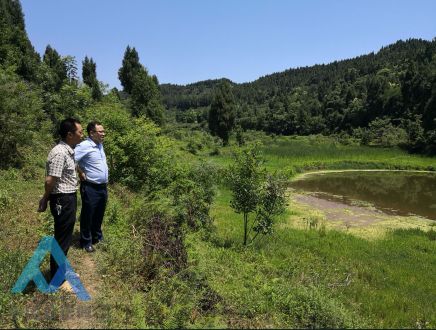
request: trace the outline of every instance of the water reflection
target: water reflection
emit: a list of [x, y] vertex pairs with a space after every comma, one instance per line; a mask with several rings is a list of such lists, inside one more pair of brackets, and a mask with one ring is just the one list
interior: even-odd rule
[[416, 214], [436, 221], [436, 175], [431, 173], [395, 172], [388, 172], [352, 172], [330, 173], [318, 174], [310, 175], [301, 180], [295, 181], [291, 183], [291, 187], [300, 190], [316, 193], [322, 198], [338, 200], [338, 198], [347, 203], [351, 203], [354, 200], [364, 201], [372, 204], [377, 208], [391, 214], [400, 215], [411, 215]]

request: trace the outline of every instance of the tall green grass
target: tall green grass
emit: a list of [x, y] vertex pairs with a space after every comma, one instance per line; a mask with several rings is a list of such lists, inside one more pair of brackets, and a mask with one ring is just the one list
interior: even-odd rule
[[[29, 284], [23, 294], [14, 294], [10, 291], [33, 253], [40, 238], [45, 235], [50, 235], [53, 226], [51, 217], [47, 217], [48, 213], [37, 215], [36, 210], [38, 199], [43, 190], [42, 180], [35, 181], [34, 176], [39, 176], [43, 179], [43, 169], [37, 167], [29, 166], [26, 171], [13, 169], [5, 171], [0, 171], [0, 181], [2, 185], [0, 189], [0, 219], [2, 226], [0, 233], [0, 328], [55, 328], [66, 306], [64, 296], [58, 293], [49, 295], [40, 293], [33, 284]], [[46, 276], [49, 270], [48, 254], [44, 259], [40, 268]]]
[[[303, 172], [308, 170], [327, 169], [383, 169], [436, 170], [435, 157], [429, 157], [410, 154], [405, 151], [398, 148], [386, 148], [363, 146], [354, 144], [346, 145], [340, 143], [333, 138], [320, 136], [298, 137], [271, 137], [265, 136], [259, 139], [262, 143], [262, 149], [265, 159], [265, 166], [270, 170], [284, 170], [291, 174], [297, 172]], [[231, 161], [232, 148], [224, 148], [220, 156], [210, 157], [213, 161], [223, 166], [228, 165]]]
[[[243, 228], [241, 216], [229, 211], [230, 192], [222, 188], [213, 211], [216, 221], [216, 231], [207, 242], [194, 233], [190, 238], [190, 258], [209, 281], [210, 286], [223, 298], [223, 312], [229, 313], [230, 322], [239, 327], [376, 327], [380, 328], [415, 327], [434, 327], [436, 323], [436, 289], [434, 285], [436, 278], [436, 244], [431, 235], [419, 230], [396, 230], [387, 235], [385, 239], [369, 241], [338, 231], [300, 230], [278, 225], [272, 237], [267, 237], [246, 249], [242, 247]], [[278, 221], [285, 224], [289, 217], [284, 216]]]

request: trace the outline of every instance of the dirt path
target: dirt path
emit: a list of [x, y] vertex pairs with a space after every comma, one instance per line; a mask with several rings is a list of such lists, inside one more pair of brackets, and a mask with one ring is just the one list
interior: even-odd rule
[[84, 251], [77, 246], [73, 246], [68, 253], [68, 257], [73, 268], [80, 277], [81, 282], [91, 297], [91, 301], [81, 301], [73, 294], [69, 294], [68, 301], [65, 305], [65, 310], [62, 315], [58, 328], [65, 329], [77, 329], [98, 328], [102, 328], [102, 327], [97, 318], [97, 305], [96, 300], [102, 285], [102, 282], [96, 266], [94, 253], [88, 253]]

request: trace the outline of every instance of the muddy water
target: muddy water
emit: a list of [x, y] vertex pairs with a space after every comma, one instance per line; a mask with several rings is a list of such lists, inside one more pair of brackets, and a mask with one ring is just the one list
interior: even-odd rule
[[390, 214], [399, 215], [417, 215], [425, 217], [429, 219], [436, 220], [436, 174], [428, 173], [386, 171], [380, 172], [362, 172], [354, 171], [352, 172], [322, 173], [308, 175], [301, 179], [291, 183], [291, 187], [299, 191], [309, 192], [317, 197], [329, 200], [340, 201], [346, 204], [368, 203], [380, 210]]

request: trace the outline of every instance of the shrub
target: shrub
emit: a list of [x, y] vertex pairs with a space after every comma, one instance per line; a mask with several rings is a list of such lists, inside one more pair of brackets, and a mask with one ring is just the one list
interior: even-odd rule
[[385, 119], [377, 118], [369, 124], [369, 127], [365, 134], [367, 135], [363, 138], [365, 142], [364, 144], [376, 145], [380, 146], [387, 147], [395, 146], [407, 143], [408, 139], [407, 132], [402, 128], [392, 125], [391, 120], [388, 118]]
[[187, 254], [183, 243], [184, 233], [183, 223], [179, 223], [180, 219], [176, 215], [169, 199], [162, 195], [159, 195], [148, 201], [144, 200], [136, 203], [130, 216], [130, 221], [136, 230], [142, 237], [142, 253], [144, 261], [144, 272], [142, 275], [147, 279], [154, 279], [161, 271], [165, 271], [171, 274], [177, 273], [186, 266], [187, 258]]
[[208, 327], [218, 327], [222, 328], [226, 325], [218, 318], [214, 319], [213, 314], [223, 299], [209, 285], [206, 279], [191, 269], [187, 269], [173, 277], [161, 277], [146, 295], [145, 300], [146, 322], [150, 327], [179, 328], [183, 328], [192, 327], [193, 324], [201, 326], [206, 320]]
[[42, 128], [46, 129], [49, 124], [43, 110], [40, 92], [34, 85], [21, 80], [16, 76], [1, 69], [0, 70], [0, 168], [16, 167], [20, 167], [24, 164], [26, 153], [25, 147], [33, 148], [41, 141], [47, 142], [46, 138], [47, 134], [39, 134]]
[[346, 328], [359, 326], [350, 313], [341, 305], [338, 302], [324, 294], [318, 288], [309, 288], [302, 287], [293, 289], [295, 290], [289, 294], [279, 301], [278, 306], [284, 313], [288, 314], [294, 328]]
[[12, 202], [12, 198], [7, 190], [0, 190], [0, 211], [2, 211], [6, 209], [11, 203]]
[[218, 171], [216, 167], [211, 164], [205, 163], [200, 163], [190, 168], [183, 178], [176, 180], [170, 189], [170, 195], [173, 199], [173, 204], [176, 208], [181, 222], [186, 222], [189, 227], [195, 230], [204, 227], [210, 227], [212, 220], [209, 215], [210, 208], [215, 195], [215, 186], [217, 179]]
[[[244, 236], [243, 243], [245, 245], [254, 241], [259, 233], [264, 234], [268, 234], [272, 233], [272, 229], [274, 217], [284, 211], [285, 199], [285, 181], [283, 177], [275, 175], [267, 175], [265, 168], [261, 167], [262, 161], [257, 144], [243, 150], [235, 156], [235, 162], [228, 168], [227, 179], [228, 183], [232, 192], [231, 207], [238, 213], [243, 213]], [[250, 221], [249, 214], [255, 212], [255, 218]], [[253, 236], [249, 236], [253, 230]]]

